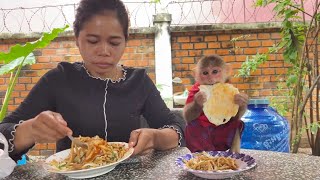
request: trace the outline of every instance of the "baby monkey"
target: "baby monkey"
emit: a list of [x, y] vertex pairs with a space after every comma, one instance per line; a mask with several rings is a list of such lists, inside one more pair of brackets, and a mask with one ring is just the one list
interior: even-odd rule
[[246, 111], [248, 102], [248, 96], [243, 93], [236, 94], [234, 97], [234, 103], [239, 105], [239, 109], [237, 115], [231, 118], [227, 123], [217, 126], [211, 123], [205, 115], [203, 111], [203, 105], [207, 100], [206, 92], [199, 91], [199, 85], [213, 85], [217, 83], [229, 83], [231, 71], [229, 66], [225, 63], [221, 57], [216, 55], [202, 57], [198, 62], [195, 71], [195, 78], [196, 82], [189, 91], [188, 97], [183, 112], [184, 119], [188, 122], [185, 131], [186, 144], [191, 152], [210, 151], [224, 151], [229, 149], [233, 152], [240, 152], [240, 138], [244, 125], [244, 124], [240, 119]]

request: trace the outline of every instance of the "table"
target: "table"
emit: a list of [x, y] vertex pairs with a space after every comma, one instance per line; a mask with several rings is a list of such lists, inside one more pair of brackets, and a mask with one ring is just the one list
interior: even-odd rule
[[[250, 155], [256, 159], [257, 166], [254, 168], [232, 178], [230, 179], [245, 180], [311, 180], [320, 179], [320, 157], [303, 154], [295, 154], [275, 152], [268, 151], [248, 150], [242, 150], [240, 152]], [[117, 180], [127, 179], [134, 180], [141, 180], [145, 179], [160, 180], [198, 180], [203, 179], [197, 177], [190, 173], [184, 171], [177, 167], [174, 162], [176, 158], [189, 152], [188, 148], [176, 148], [168, 151], [156, 151], [140, 158], [140, 162], [121, 164], [117, 166], [114, 170], [104, 175], [91, 179], [98, 180], [106, 179]], [[7, 180], [19, 180], [24, 179], [28, 180], [47, 179], [71, 179], [65, 176], [46, 172], [42, 167], [40, 163], [29, 163], [22, 166], [17, 166], [11, 175], [4, 179]]]

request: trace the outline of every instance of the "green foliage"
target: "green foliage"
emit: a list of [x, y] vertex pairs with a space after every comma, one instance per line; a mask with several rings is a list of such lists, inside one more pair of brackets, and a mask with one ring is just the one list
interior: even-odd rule
[[34, 54], [32, 53], [30, 53], [26, 58], [22, 57], [16, 59], [7, 64], [3, 65], [0, 69], [0, 75], [4, 75], [5, 74], [14, 72], [14, 70], [21, 65], [23, 66], [35, 64], [36, 60]]
[[290, 96], [288, 91], [286, 91], [286, 84], [282, 82], [279, 82], [277, 85], [277, 90], [281, 96], [274, 97], [270, 97], [270, 106], [277, 110], [278, 113], [282, 116], [287, 116], [289, 112], [289, 103], [288, 105], [289, 98]]
[[28, 42], [24, 45], [18, 44], [10, 48], [10, 50], [8, 53], [0, 52], [0, 60], [4, 65], [0, 69], [0, 75], [6, 74], [10, 73], [10, 79], [3, 102], [1, 109], [0, 116], [0, 122], [2, 121], [6, 114], [10, 97], [21, 71], [22, 67], [26, 65], [31, 65], [35, 63], [35, 58], [32, 52], [36, 49], [45, 47], [51, 43], [51, 41], [55, 39], [58, 35], [60, 33], [66, 30], [70, 26], [66, 26], [63, 28], [57, 28], [53, 29], [50, 33], [44, 33], [41, 38], [36, 41], [32, 42]]
[[308, 130], [310, 130], [311, 134], [315, 135], [318, 131], [318, 130], [320, 127], [320, 122], [314, 122], [312, 123], [311, 123], [307, 125], [304, 127], [300, 128], [299, 132], [297, 134], [293, 140], [291, 144], [292, 146], [298, 143], [299, 139], [302, 137], [302, 133], [303, 134]]
[[150, 0], [151, 3], [160, 3], [160, 0]]
[[[301, 134], [307, 130], [312, 133], [307, 135], [314, 135], [320, 127], [319, 122], [313, 123], [313, 117], [307, 117], [305, 103], [310, 100], [310, 95], [313, 90], [312, 85], [315, 78], [314, 72], [319, 72], [319, 67], [309, 65], [313, 63], [318, 64], [311, 61], [318, 61], [308, 58], [309, 53], [318, 54], [317, 48], [310, 48], [311, 44], [306, 41], [308, 34], [310, 39], [319, 39], [317, 33], [314, 33], [313, 37], [309, 34], [306, 33], [319, 27], [316, 22], [312, 25], [303, 18], [302, 17], [306, 15], [319, 22], [320, 20], [320, 14], [318, 13], [314, 16], [305, 12], [302, 1], [284, 0], [255, 0], [255, 6], [266, 6], [270, 4], [275, 4], [273, 10], [280, 19], [282, 19], [281, 37], [281, 41], [273, 46], [265, 55], [273, 53], [277, 53], [281, 50], [285, 62], [289, 64], [290, 67], [285, 75], [286, 81], [283, 83], [287, 92], [281, 97], [274, 98], [272, 106], [275, 107], [280, 114], [290, 112], [285, 110], [292, 109], [291, 115], [292, 119], [291, 129], [295, 134], [292, 140], [293, 146], [293, 152], [297, 152], [297, 147], [296, 143], [299, 143], [301, 138]], [[258, 66], [265, 61], [258, 58], [261, 54], [257, 54], [251, 58], [248, 58], [239, 71], [239, 76], [248, 77], [253, 70], [257, 69]], [[302, 119], [304, 118], [310, 122], [305, 128], [302, 128]], [[313, 149], [318, 140], [317, 136], [314, 142], [309, 143]], [[310, 107], [310, 111], [315, 110]], [[319, 3], [314, 5], [318, 7]], [[289, 99], [289, 103], [285, 102]], [[318, 153], [320, 156], [320, 151]]]
[[238, 76], [245, 77], [249, 77], [251, 73], [255, 71], [258, 67], [261, 63], [262, 64], [267, 61], [268, 57], [268, 55], [266, 54], [259, 54], [259, 53], [249, 58], [247, 55], [246, 60], [243, 64], [242, 62], [241, 69], [239, 70], [239, 74], [235, 75]]

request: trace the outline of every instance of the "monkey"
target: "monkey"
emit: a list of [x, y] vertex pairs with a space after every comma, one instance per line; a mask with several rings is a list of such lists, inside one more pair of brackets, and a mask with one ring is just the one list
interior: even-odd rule
[[213, 85], [217, 83], [230, 83], [231, 77], [231, 68], [219, 55], [211, 55], [200, 58], [195, 68], [195, 78], [196, 82], [189, 91], [188, 97], [185, 105], [183, 109], [183, 116], [187, 124], [185, 131], [185, 136], [187, 148], [192, 152], [211, 151], [225, 151], [229, 149], [232, 152], [240, 153], [241, 135], [245, 124], [240, 119], [244, 114], [247, 108], [248, 100], [248, 96], [244, 93], [239, 93], [234, 96], [234, 102], [239, 105], [239, 110], [235, 117], [232, 117], [228, 123], [217, 126], [211, 123], [205, 115], [203, 111], [203, 105], [207, 100], [206, 94], [198, 89], [200, 85]]

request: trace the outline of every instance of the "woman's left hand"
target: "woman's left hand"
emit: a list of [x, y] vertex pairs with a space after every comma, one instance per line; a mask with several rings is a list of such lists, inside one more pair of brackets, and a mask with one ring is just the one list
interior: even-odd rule
[[154, 148], [155, 146], [155, 137], [157, 129], [143, 128], [141, 129], [137, 129], [132, 131], [130, 135], [129, 143], [129, 147], [133, 147], [134, 148], [134, 152], [133, 155], [142, 155], [150, 153]]

